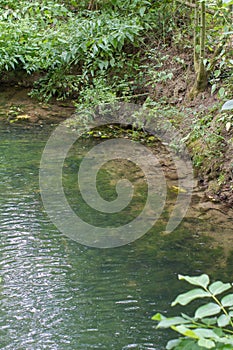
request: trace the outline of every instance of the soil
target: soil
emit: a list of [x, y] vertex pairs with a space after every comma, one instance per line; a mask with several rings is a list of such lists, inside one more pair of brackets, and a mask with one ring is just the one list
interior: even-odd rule
[[[175, 123], [185, 137], [192, 132], [196, 122], [197, 114], [199, 119], [205, 115], [212, 115], [212, 120], [208, 128], [208, 136], [204, 134], [195, 141], [188, 143], [189, 150], [193, 158], [198, 154], [203, 157], [202, 163], [196, 167], [196, 172], [199, 186], [204, 192], [206, 197], [213, 202], [218, 203], [220, 202], [231, 208], [233, 207], [233, 133], [232, 112], [226, 113], [226, 118], [231, 121], [231, 126], [229, 130], [226, 130], [226, 121], [220, 123], [218, 118], [222, 104], [216, 93], [212, 95], [210, 84], [205, 91], [194, 98], [190, 100], [189, 93], [195, 82], [195, 74], [193, 70], [193, 55], [191, 50], [174, 47], [171, 47], [164, 49], [162, 47], [157, 50], [158, 53], [147, 62], [151, 67], [157, 67], [158, 63], [163, 62], [162, 66], [157, 68], [157, 72], [171, 72], [173, 75], [172, 79], [168, 79], [164, 82], [157, 82], [154, 84], [149, 84], [148, 89], [149, 94], [155, 101], [163, 99], [165, 101], [164, 106], [175, 106], [177, 110], [183, 113], [187, 110], [187, 116], [183, 115], [181, 119], [177, 116], [174, 116]], [[207, 137], [211, 138], [211, 135], [218, 135], [222, 142], [212, 143], [207, 142]], [[151, 74], [148, 74], [147, 79], [149, 83], [151, 82]]]
[[55, 124], [61, 121], [66, 119], [75, 112], [75, 108], [71, 101], [62, 102], [56, 101], [51, 102], [48, 104], [39, 102], [29, 97], [28, 94], [31, 90], [30, 88], [24, 88], [20, 86], [15, 85], [13, 86], [2, 86], [0, 93], [0, 119], [4, 120], [8, 123], [21, 123], [30, 125], [32, 123], [36, 123], [41, 125], [46, 124]]

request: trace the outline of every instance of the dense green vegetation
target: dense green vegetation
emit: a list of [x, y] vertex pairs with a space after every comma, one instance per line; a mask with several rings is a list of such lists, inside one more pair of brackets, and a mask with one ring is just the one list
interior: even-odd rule
[[80, 4], [83, 6], [66, 6], [55, 1], [47, 1], [37, 2], [22, 1], [18, 2], [4, 2], [5, 6], [2, 6], [0, 15], [1, 23], [1, 54], [0, 65], [2, 73], [21, 70], [28, 74], [39, 73], [39, 77], [34, 86], [33, 95], [47, 100], [54, 96], [62, 99], [70, 96], [82, 98], [82, 91], [89, 89], [90, 85], [99, 90], [108, 88], [117, 92], [126, 88], [123, 82], [127, 80], [124, 75], [132, 76], [137, 69], [138, 49], [141, 35], [146, 26], [146, 21], [141, 19], [149, 4], [145, 1], [145, 7], [137, 6], [122, 9], [121, 8], [110, 9], [110, 5], [100, 11], [87, 11], [88, 4]]
[[[35, 74], [35, 81], [32, 95], [48, 101], [51, 97], [63, 98], [72, 97], [77, 102], [85, 104], [92, 94], [95, 103], [119, 97], [131, 96], [143, 91], [145, 84], [149, 85], [147, 73], [150, 68], [146, 57], [153, 55], [156, 47], [170, 47], [179, 46], [181, 51], [193, 50], [197, 75], [195, 94], [207, 86], [207, 81], [200, 83], [200, 67], [205, 70], [205, 77], [212, 85], [212, 93], [222, 86], [222, 78], [229, 78], [223, 82], [224, 86], [219, 92], [222, 97], [226, 94], [230, 84], [230, 69], [232, 65], [228, 38], [231, 24], [230, 3], [218, 2], [209, 4], [206, 9], [201, 8], [200, 16], [202, 20], [201, 25], [199, 20], [198, 1], [194, 12], [195, 3], [186, 5], [181, 2], [136, 0], [126, 1], [122, 0], [82, 1], [63, 1], [45, 0], [43, 1], [0, 1], [0, 27], [1, 31], [0, 64], [1, 73], [7, 82], [7, 77], [16, 71], [29, 75]], [[160, 74], [156, 77], [158, 82], [165, 82], [173, 77], [173, 73], [159, 68]], [[154, 67], [154, 76], [159, 67]], [[193, 45], [189, 40], [195, 40]], [[202, 26], [205, 19], [205, 28]]]

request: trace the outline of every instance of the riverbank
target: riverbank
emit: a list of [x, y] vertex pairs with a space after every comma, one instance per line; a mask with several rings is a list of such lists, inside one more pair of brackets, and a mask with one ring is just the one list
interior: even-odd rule
[[[231, 113], [221, 112], [221, 103], [216, 96], [212, 96], [209, 90], [201, 94], [194, 100], [190, 100], [187, 96], [191, 83], [194, 74], [190, 71], [185, 80], [181, 72], [177, 77], [175, 86], [173, 80], [167, 80], [165, 84], [147, 85], [147, 91], [150, 97], [144, 102], [150, 108], [154, 110], [155, 114], [161, 114], [173, 124], [183, 135], [183, 140], [186, 144], [191, 155], [199, 188], [203, 193], [206, 200], [216, 203], [221, 203], [230, 208], [233, 206], [233, 145], [232, 140], [233, 136], [232, 117]], [[13, 86], [8, 86], [4, 85], [0, 94], [0, 118], [10, 125], [19, 123], [28, 128], [32, 124], [34, 124], [42, 126], [46, 124], [56, 124], [68, 118], [75, 113], [76, 109], [72, 100], [60, 101], [53, 100], [48, 103], [41, 102], [28, 96], [30, 88], [24, 88], [16, 84]], [[173, 67], [170, 59], [165, 62], [170, 62], [170, 68], [167, 65], [166, 69], [173, 69], [175, 71], [179, 71], [179, 62]], [[148, 137], [141, 132], [139, 139]], [[172, 51], [163, 54], [172, 56]], [[182, 58], [190, 59], [187, 55]]]
[[11, 124], [18, 123], [23, 123], [24, 126], [29, 126], [32, 124], [37, 124], [42, 126], [45, 124], [50, 124], [57, 123], [65, 119], [75, 112], [75, 108], [70, 101], [65, 102], [61, 102], [57, 101], [48, 103], [39, 102], [39, 101], [28, 96], [29, 91], [30, 92], [31, 88], [26, 88], [16, 84], [12, 86], [3, 85], [0, 94], [0, 118], [7, 123]]
[[[232, 18], [227, 8], [214, 4], [208, 4], [206, 11], [206, 33], [202, 33], [205, 40], [198, 42], [203, 25], [197, 30], [189, 5], [177, 3], [174, 7], [164, 2], [158, 4], [152, 1], [118, 2], [97, 2], [81, 1], [71, 5], [65, 2], [53, 1], [45, 4], [24, 1], [20, 3], [9, 3], [0, 9], [1, 24], [2, 51], [0, 86], [0, 117], [10, 124], [23, 123], [26, 128], [31, 123], [39, 125], [58, 123], [76, 112], [107, 102], [130, 102], [150, 108], [153, 113], [170, 122], [182, 134], [182, 142], [189, 148], [199, 185], [209, 200], [232, 207], [233, 203], [233, 118], [230, 112], [221, 112], [221, 107], [226, 100], [232, 99], [233, 78], [232, 73], [232, 43], [227, 28], [232, 26]], [[196, 77], [202, 61], [205, 73], [202, 83]], [[175, 146], [179, 149], [180, 139]], [[205, 61], [201, 55], [200, 50], [205, 56]]]

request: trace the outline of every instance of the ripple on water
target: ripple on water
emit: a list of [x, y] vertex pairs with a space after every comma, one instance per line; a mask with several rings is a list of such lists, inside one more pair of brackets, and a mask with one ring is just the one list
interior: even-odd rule
[[[117, 249], [100, 250], [81, 246], [65, 237], [52, 225], [43, 209], [39, 193], [38, 172], [40, 157], [48, 135], [48, 131], [25, 131], [1, 126], [0, 131], [0, 224], [1, 228], [0, 245], [0, 274], [3, 279], [0, 291], [0, 349], [9, 350], [38, 350], [42, 349], [75, 350], [97, 349], [102, 350], [124, 350], [129, 349], [162, 350], [166, 342], [167, 333], [155, 331], [155, 326], [150, 317], [156, 312], [166, 312], [172, 300], [178, 291], [177, 274], [193, 271], [198, 272], [206, 265], [206, 248], [200, 253], [202, 246], [198, 245], [198, 250], [193, 248], [198, 237], [180, 231], [169, 237], [160, 237], [156, 231], [150, 233], [137, 242]], [[214, 265], [213, 260], [209, 259], [209, 264]]]

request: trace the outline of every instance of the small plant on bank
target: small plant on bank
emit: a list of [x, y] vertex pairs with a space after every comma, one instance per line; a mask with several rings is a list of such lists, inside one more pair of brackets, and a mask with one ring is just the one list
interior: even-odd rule
[[181, 313], [181, 316], [170, 317], [166, 317], [159, 313], [158, 313], [151, 318], [158, 322], [157, 328], [170, 328], [182, 335], [178, 339], [170, 340], [167, 344], [166, 349], [184, 350], [213, 349], [224, 350], [233, 349], [233, 293], [228, 294], [224, 293], [232, 288], [232, 284], [219, 281], [211, 283], [208, 275], [202, 273], [202, 275], [194, 277], [180, 275], [177, 277], [181, 280], [184, 280], [190, 284], [196, 286], [195, 288], [185, 293], [178, 295], [172, 304], [172, 306], [179, 304], [184, 306], [197, 299], [211, 299], [207, 303], [203, 304], [197, 308], [193, 316], [189, 316], [185, 313]]

